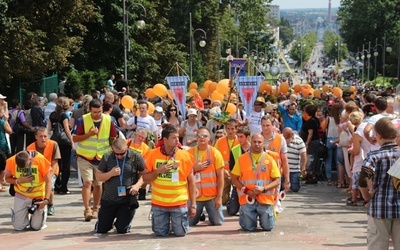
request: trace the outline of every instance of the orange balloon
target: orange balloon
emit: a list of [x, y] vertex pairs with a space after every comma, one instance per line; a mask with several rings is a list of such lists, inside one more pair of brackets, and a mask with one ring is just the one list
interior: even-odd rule
[[267, 84], [265, 86], [265, 90], [267, 94], [271, 94], [272, 90], [272, 87], [269, 83], [268, 85], [268, 81]]
[[213, 93], [216, 89], [217, 83], [216, 82], [212, 82], [211, 84], [210, 82], [208, 89], [210, 93]]
[[154, 98], [158, 95], [155, 94], [153, 89], [152, 88], [148, 88], [147, 90], [146, 88], [145, 94], [147, 98]]
[[216, 86], [216, 90], [221, 94], [228, 94], [230, 90], [229, 85], [229, 79], [223, 79], [218, 82]]
[[203, 88], [204, 88], [208, 89], [210, 84], [213, 82], [210, 80], [206, 80], [203, 84]]
[[302, 89], [302, 86], [300, 84], [296, 84], [294, 87], [294, 89], [296, 93], [300, 93]]
[[213, 101], [218, 100], [222, 102], [224, 98], [224, 95], [219, 93], [219, 92], [215, 90], [211, 95], [211, 100]]
[[334, 96], [337, 97], [342, 96], [343, 92], [342, 89], [341, 89], [338, 87], [334, 87], [332, 90]]
[[232, 93], [231, 92], [230, 99], [237, 99], [237, 98], [236, 94]]
[[227, 108], [226, 106], [226, 111], [229, 112], [230, 115], [234, 115], [236, 113], [237, 109], [236, 105], [235, 105], [232, 103], [228, 103]]
[[169, 98], [173, 100], [174, 99], [173, 96], [172, 90], [167, 90], [167, 94]]
[[309, 95], [309, 90], [307, 88], [303, 88], [301, 91], [302, 96], [304, 97], [308, 97]]
[[199, 93], [200, 96], [204, 99], [209, 97], [209, 93], [208, 89], [204, 88], [200, 89], [198, 93]]
[[155, 95], [162, 97], [165, 97], [167, 94], [167, 89], [165, 85], [160, 83], [159, 83], [155, 85], [154, 84], [153, 90]]
[[349, 90], [350, 88], [350, 91], [354, 92], [356, 90], [355, 86], [350, 86]]
[[193, 82], [191, 83], [190, 84], [189, 89], [196, 89], [196, 91], [198, 87], [197, 83]]
[[154, 112], [155, 108], [156, 107], [152, 104], [154, 103], [148, 102], [147, 101], [148, 105], [148, 114], [152, 114]]
[[262, 81], [260, 84], [260, 86], [258, 90], [259, 93], [264, 93], [262, 92], [266, 91], [266, 88], [268, 84], [266, 81]]
[[329, 85], [324, 85], [323, 88], [323, 92], [328, 92], [329, 90]]
[[191, 96], [195, 96], [197, 94], [197, 90], [195, 89], [190, 89], [190, 91], [189, 92], [193, 95]]
[[318, 98], [321, 98], [321, 91], [318, 89], [314, 90], [314, 91], [313, 95]]
[[128, 95], [124, 95], [126, 96], [123, 96], [121, 100], [121, 104], [122, 104], [124, 108], [129, 109], [133, 109], [134, 101], [132, 97]]
[[304, 88], [311, 89], [311, 85], [307, 84], [303, 84], [302, 88], [303, 87]]
[[280, 85], [280, 90], [283, 94], [284, 93], [288, 92], [289, 88], [289, 84], [286, 82], [282, 82]]

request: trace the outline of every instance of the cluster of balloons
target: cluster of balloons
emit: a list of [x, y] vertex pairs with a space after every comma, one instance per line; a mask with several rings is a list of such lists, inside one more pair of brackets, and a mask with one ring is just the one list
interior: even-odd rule
[[[210, 98], [212, 102], [218, 100], [222, 102], [227, 99], [226, 97], [230, 92], [231, 88], [229, 79], [223, 79], [218, 82], [219, 83], [209, 80], [205, 81], [202, 88], [198, 90], [198, 86], [197, 83], [193, 82], [189, 85], [189, 92], [194, 96], [198, 95], [203, 99]], [[234, 104], [230, 103], [228, 103], [226, 107], [226, 111], [230, 113], [232, 115], [236, 113], [237, 109], [237, 108]], [[230, 97], [232, 99], [237, 97], [236, 95], [232, 93]]]
[[159, 83], [155, 85], [151, 88], [146, 89], [145, 94], [147, 98], [154, 98], [158, 96], [162, 98], [166, 97], [167, 95], [170, 99], [174, 99], [173, 98], [171, 90], [168, 90], [164, 84]]

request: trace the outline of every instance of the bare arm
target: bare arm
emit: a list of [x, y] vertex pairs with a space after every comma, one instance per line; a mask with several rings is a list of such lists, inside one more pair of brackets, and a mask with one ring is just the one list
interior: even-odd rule
[[222, 197], [224, 185], [224, 169], [225, 171], [224, 167], [222, 167], [216, 170], [217, 178], [217, 196], [215, 200], [215, 208], [218, 209], [222, 204]]
[[5, 123], [3, 128], [6, 133], [10, 135], [11, 135], [13, 131], [12, 130], [12, 129], [7, 120], [8, 119], [5, 119]]
[[288, 162], [287, 155], [286, 153], [282, 153], [280, 154], [281, 162], [281, 166], [283, 170], [284, 180], [284, 184], [285, 190], [289, 190], [290, 188], [290, 174]]
[[307, 161], [307, 154], [308, 153], [304, 152], [300, 154], [301, 160], [301, 172], [304, 173], [302, 172], [306, 171]]
[[[195, 179], [193, 173], [190, 173], [190, 174], [187, 179], [188, 183], [189, 194], [191, 196], [189, 197], [191, 205], [196, 205], [196, 190]], [[189, 215], [190, 217], [194, 217], [196, 213], [196, 209], [192, 207], [190, 207], [189, 210]]]
[[376, 140], [374, 140], [370, 137], [370, 133], [372, 130], [374, 126], [371, 124], [367, 124], [363, 131], [364, 133], [365, 138], [372, 144], [375, 144], [376, 142]]

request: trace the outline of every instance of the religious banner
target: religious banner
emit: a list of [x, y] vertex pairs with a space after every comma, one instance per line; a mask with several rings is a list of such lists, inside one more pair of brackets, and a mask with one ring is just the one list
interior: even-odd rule
[[236, 79], [236, 86], [241, 99], [244, 105], [244, 109], [247, 115], [250, 115], [252, 111], [253, 106], [257, 96], [257, 92], [260, 86], [261, 80], [262, 82], [262, 77], [260, 76], [241, 76]]
[[188, 77], [186, 76], [172, 76], [170, 77], [166, 77], [166, 79], [175, 101], [181, 113], [182, 117], [186, 117], [186, 92], [188, 81]]
[[238, 72], [237, 76], [245, 76], [246, 72], [246, 67], [244, 66], [247, 62], [247, 59], [238, 58], [234, 58], [230, 65], [231, 67], [230, 71], [232, 80], [234, 78], [237, 72]]

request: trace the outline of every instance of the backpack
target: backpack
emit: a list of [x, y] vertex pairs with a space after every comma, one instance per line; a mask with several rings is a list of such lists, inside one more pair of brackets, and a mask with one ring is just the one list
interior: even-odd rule
[[56, 141], [59, 145], [66, 146], [71, 146], [71, 141], [67, 136], [63, 127], [62, 124], [61, 125], [59, 121], [52, 124], [52, 131], [53, 133], [50, 139]]
[[23, 112], [21, 109], [19, 112], [18, 110], [15, 120], [15, 122], [12, 128], [13, 132], [13, 133], [18, 134], [23, 134], [29, 131], [22, 123], [19, 117], [21, 113], [22, 112]]

